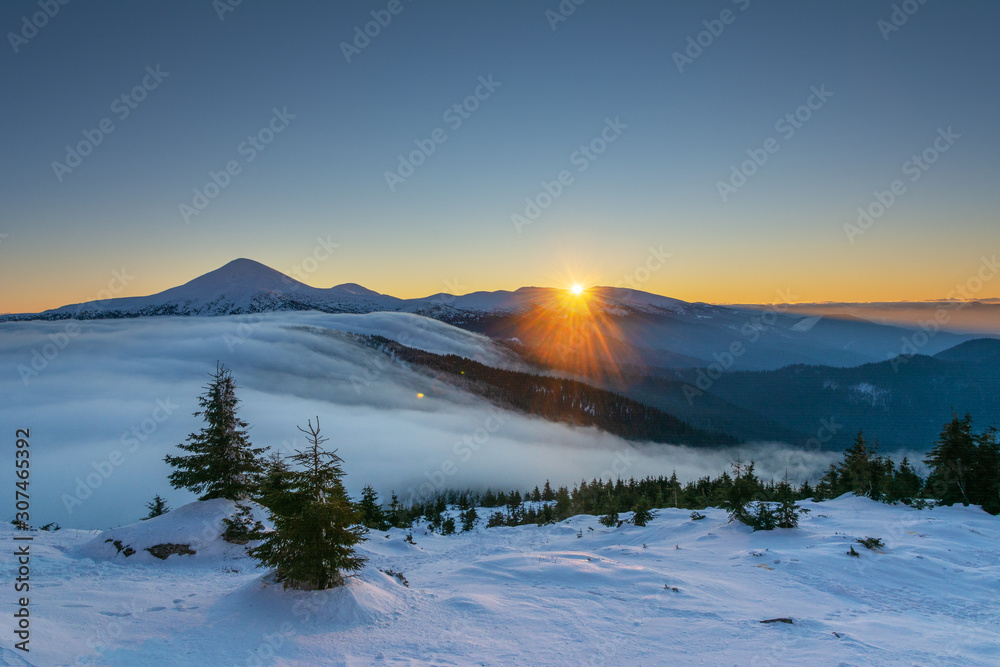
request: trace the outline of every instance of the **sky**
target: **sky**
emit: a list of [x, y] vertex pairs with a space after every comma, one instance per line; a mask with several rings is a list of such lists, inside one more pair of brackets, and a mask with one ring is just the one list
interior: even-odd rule
[[[781, 291], [803, 302], [934, 300], [967, 283], [996, 252], [1000, 98], [996, 84], [1000, 6], [993, 2], [766, 2], [755, 0], [696, 2], [358, 2], [110, 1], [97, 3], [17, 0], [0, 4], [0, 73], [6, 90], [0, 164], [0, 312], [28, 312], [107, 297], [151, 294], [185, 282], [239, 257], [252, 258], [320, 288], [350, 282], [403, 298], [526, 286], [623, 285], [690, 301], [770, 304]], [[981, 281], [973, 298], [1000, 297], [1000, 282]]]

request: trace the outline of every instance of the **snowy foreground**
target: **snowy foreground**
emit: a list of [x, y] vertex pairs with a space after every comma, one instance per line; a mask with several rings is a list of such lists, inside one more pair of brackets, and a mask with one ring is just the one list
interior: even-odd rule
[[[1000, 650], [1000, 521], [976, 508], [942, 508], [920, 511], [847, 496], [823, 503], [802, 503], [811, 510], [798, 529], [753, 533], [746, 527], [728, 523], [722, 510], [707, 510], [705, 520], [691, 521], [688, 511], [666, 509], [648, 526], [607, 529], [592, 516], [578, 516], [556, 525], [490, 529], [444, 537], [413, 529], [414, 546], [403, 541], [407, 531], [373, 532], [362, 548], [370, 564], [344, 588], [322, 592], [283, 591], [236, 548], [216, 539], [227, 501], [197, 502], [158, 518], [106, 532], [80, 531], [36, 532], [31, 547], [31, 653], [13, 650], [12, 628], [14, 562], [7, 547], [3, 548], [4, 622], [0, 665], [203, 665], [529, 665], [538, 664], [949, 665], [998, 664]], [[143, 548], [162, 543], [188, 543], [197, 553], [156, 559]], [[876, 553], [853, 541], [862, 536], [882, 537], [886, 546]], [[379, 570], [401, 571], [409, 587]], [[4, 544], [13, 545], [11, 526], [2, 527]], [[861, 557], [846, 555], [852, 542]], [[794, 622], [760, 622], [781, 617]]]

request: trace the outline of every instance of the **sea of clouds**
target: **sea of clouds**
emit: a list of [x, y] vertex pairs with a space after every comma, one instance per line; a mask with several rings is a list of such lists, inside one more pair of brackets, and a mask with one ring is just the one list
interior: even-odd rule
[[[838, 456], [827, 452], [793, 450], [779, 443], [753, 443], [734, 448], [712, 449], [629, 442], [592, 428], [576, 428], [502, 410], [420, 370], [389, 361], [384, 354], [356, 345], [339, 331], [382, 335], [434, 353], [454, 353], [493, 365], [517, 367], [517, 360], [489, 339], [421, 316], [399, 313], [352, 314], [276, 313], [255, 316], [151, 318], [116, 320], [0, 323], [0, 420], [12, 486], [15, 429], [30, 428], [32, 525], [55, 522], [65, 527], [105, 528], [135, 521], [146, 513], [144, 506], [157, 492], [175, 507], [194, 499], [190, 492], [170, 488], [164, 456], [202, 427], [197, 400], [219, 361], [231, 369], [239, 386], [240, 416], [249, 423], [252, 444], [287, 453], [307, 443], [296, 427], [318, 417], [330, 448], [344, 458], [348, 491], [356, 497], [367, 483], [386, 497], [394, 489], [403, 501], [419, 499], [440, 488], [528, 488], [545, 483], [573, 485], [583, 479], [677, 474], [682, 481], [722, 473], [736, 457], [755, 460], [762, 476], [799, 481], [819, 475]], [[13, 519], [13, 492], [7, 512]]]

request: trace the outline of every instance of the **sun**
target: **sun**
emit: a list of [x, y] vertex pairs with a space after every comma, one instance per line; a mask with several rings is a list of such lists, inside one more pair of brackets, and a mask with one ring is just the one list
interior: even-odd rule
[[585, 289], [582, 285], [578, 284], [573, 284], [569, 289], [570, 293], [576, 296], [580, 296], [584, 293]]

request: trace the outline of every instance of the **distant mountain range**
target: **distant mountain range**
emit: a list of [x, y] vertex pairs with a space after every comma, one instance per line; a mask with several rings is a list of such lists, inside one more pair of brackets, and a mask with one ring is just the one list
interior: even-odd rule
[[892, 324], [902, 326], [913, 326], [934, 321], [942, 324], [945, 329], [953, 332], [984, 335], [991, 335], [1000, 332], [1000, 299], [985, 298], [972, 300], [948, 299], [918, 302], [822, 303], [797, 303], [789, 308], [789, 313], [803, 315], [818, 315], [830, 317], [855, 317], [882, 324]]
[[977, 336], [941, 331], [927, 337], [911, 328], [871, 322], [853, 316], [833, 317], [795, 313], [789, 304], [779, 304], [770, 309], [690, 303], [637, 290], [595, 286], [578, 298], [555, 288], [524, 287], [514, 291], [479, 292], [463, 295], [438, 294], [418, 299], [399, 299], [350, 283], [323, 289], [309, 286], [253, 260], [237, 259], [192, 281], [151, 296], [119, 298], [65, 306], [40, 313], [5, 315], [0, 321], [125, 318], [163, 316], [215, 316], [277, 311], [314, 310], [333, 313], [407, 312], [425, 316], [517, 344], [525, 356], [550, 367], [589, 377], [609, 372], [716, 367], [721, 370], [772, 370], [799, 363], [846, 367], [882, 361], [912, 350], [934, 355]]
[[52, 320], [68, 318], [93, 319], [165, 316], [212, 316], [295, 310], [314, 310], [359, 313], [399, 309], [402, 300], [382, 295], [355, 284], [346, 284], [324, 289], [309, 286], [253, 260], [238, 259], [182, 285], [149, 296], [118, 298], [70, 305], [30, 315], [7, 315], [2, 320]]
[[772, 371], [726, 373], [707, 383], [703, 370], [684, 370], [652, 376], [626, 378], [607, 386], [634, 399], [668, 412], [696, 427], [724, 433], [745, 440], [774, 440], [835, 450], [846, 448], [862, 429], [868, 441], [879, 441], [883, 451], [901, 448], [926, 451], [932, 447], [943, 425], [956, 413], [971, 413], [978, 429], [1000, 425], [1000, 339], [976, 339], [931, 356], [915, 355], [849, 368], [795, 365]]
[[[215, 316], [291, 310], [358, 313], [385, 311], [411, 312], [445, 320], [461, 320], [486, 314], [503, 315], [522, 313], [562, 297], [563, 291], [550, 288], [525, 287], [514, 291], [477, 292], [458, 296], [441, 293], [422, 298], [406, 300], [378, 293], [351, 282], [325, 289], [310, 286], [253, 260], [238, 259], [187, 283], [146, 297], [127, 297], [69, 305], [35, 314], [20, 314], [1, 316], [0, 321], [77, 318], [93, 319], [172, 315], [187, 316]], [[645, 312], [666, 312], [682, 314], [707, 307], [643, 292], [614, 288], [593, 288], [589, 296], [605, 310], [628, 309]]]

